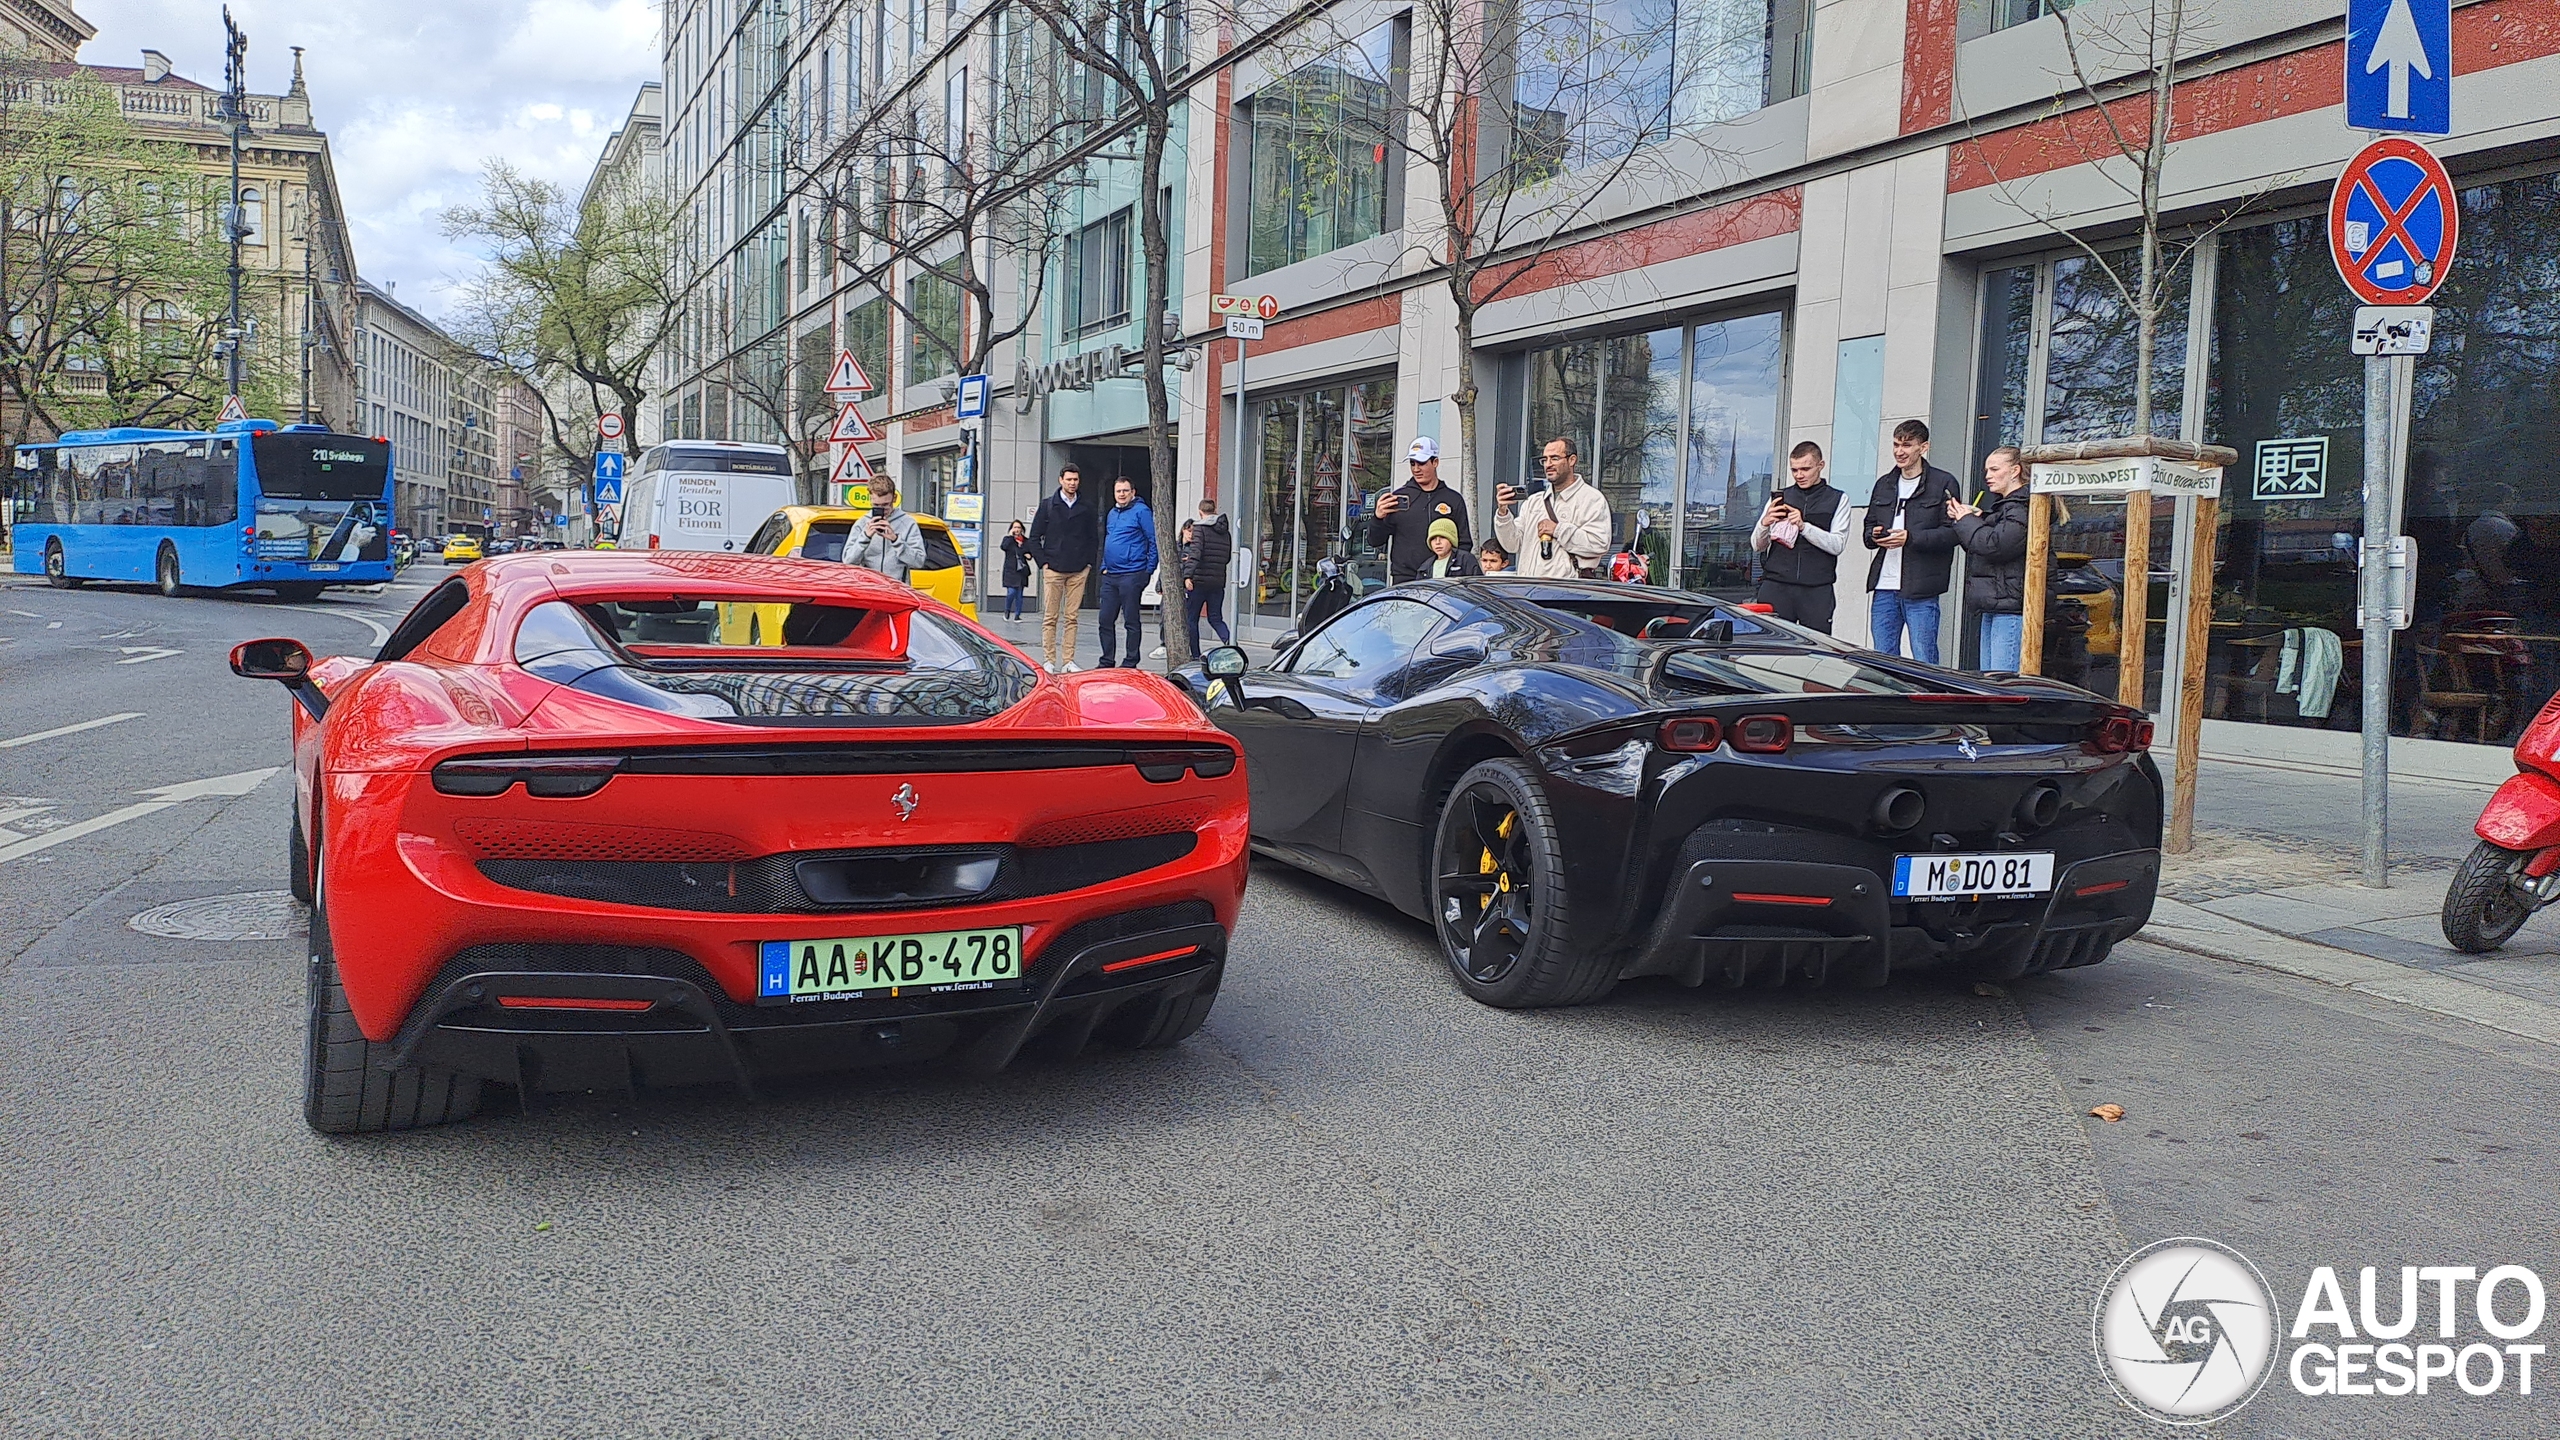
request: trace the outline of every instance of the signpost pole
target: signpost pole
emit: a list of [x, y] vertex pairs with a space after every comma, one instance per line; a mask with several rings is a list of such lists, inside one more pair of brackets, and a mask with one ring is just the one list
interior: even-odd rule
[[2364, 543], [2358, 571], [2361, 605], [2362, 883], [2371, 888], [2387, 888], [2388, 741], [2389, 737], [2392, 638], [2388, 564], [2396, 512], [2395, 425], [2401, 410], [2394, 359], [2371, 355], [2365, 359], [2364, 481], [2363, 485]]

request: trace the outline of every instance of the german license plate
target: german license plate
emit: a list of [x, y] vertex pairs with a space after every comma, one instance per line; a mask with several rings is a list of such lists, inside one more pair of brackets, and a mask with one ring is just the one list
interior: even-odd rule
[[1993, 854], [1945, 854], [1897, 855], [1892, 889], [1895, 897], [1920, 899], [1986, 896], [2034, 896], [2051, 891], [2055, 858], [2052, 852], [2012, 852]]
[[1023, 984], [1021, 927], [842, 938], [765, 941], [761, 946], [758, 1004], [779, 1005], [810, 1001], [1008, 989]]

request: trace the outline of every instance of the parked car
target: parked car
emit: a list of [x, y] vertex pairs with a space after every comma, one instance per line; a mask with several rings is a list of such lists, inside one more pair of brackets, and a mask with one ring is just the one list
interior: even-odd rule
[[[1120, 671], [1054, 677], [970, 620], [866, 569], [811, 560], [662, 551], [498, 557], [442, 580], [371, 656], [316, 659], [294, 639], [252, 640], [232, 652], [235, 674], [282, 682], [293, 695], [289, 884], [313, 906], [303, 1093], [308, 1123], [330, 1132], [408, 1128], [470, 1115], [490, 1082], [531, 1090], [752, 1081], [756, 1076], [958, 1055], [998, 1067], [1034, 1038], [1160, 1048], [1196, 1032], [1216, 999], [1248, 866], [1245, 780], [1236, 744], [1163, 677]], [[726, 605], [783, 606], [778, 648], [653, 644], [629, 639], [637, 620]]]
[[466, 563], [483, 559], [484, 555], [480, 540], [474, 535], [464, 533], [446, 537], [440, 556], [445, 564]]
[[1661, 975], [1688, 985], [1883, 984], [1893, 971], [1940, 966], [1992, 980], [2097, 963], [2148, 920], [2159, 874], [2162, 792], [2145, 715], [2069, 685], [2030, 677], [1996, 681], [1865, 651], [1745, 607], [1654, 587], [1503, 576], [1406, 584], [1359, 600], [1253, 670], [1234, 646], [1214, 650], [1182, 677], [1248, 754], [1255, 849], [1375, 896], [1434, 926], [1459, 987], [1486, 1005], [1528, 1007], [1593, 1001], [1622, 979]]
[[[745, 552], [840, 562], [855, 528], [870, 518], [867, 508], [792, 505], [778, 508], [751, 536]], [[926, 568], [909, 573], [909, 584], [973, 619], [978, 611], [975, 603], [964, 599], [967, 567], [949, 524], [935, 516], [916, 515], [927, 554]], [[730, 606], [717, 618], [723, 644], [777, 644], [782, 613], [774, 607]]]

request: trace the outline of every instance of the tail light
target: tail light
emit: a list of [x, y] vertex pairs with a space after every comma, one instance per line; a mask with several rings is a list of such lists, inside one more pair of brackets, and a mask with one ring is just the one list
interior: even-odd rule
[[2155, 733], [2154, 723], [2149, 718], [2130, 714], [2109, 715], [2093, 723], [2088, 731], [2088, 742], [2092, 749], [2101, 754], [2118, 754], [2144, 751], [2149, 748]]
[[622, 759], [614, 756], [509, 756], [454, 759], [436, 766], [431, 777], [439, 794], [486, 798], [501, 795], [521, 780], [530, 796], [542, 798], [577, 798], [597, 793], [618, 770]]
[[1775, 614], [1775, 605], [1763, 602], [1742, 602], [1736, 608], [1748, 612], [1758, 614]]
[[646, 549], [655, 550], [660, 548], [660, 536], [655, 533], [648, 534]]
[[1158, 784], [1179, 781], [1187, 770], [1205, 779], [1220, 778], [1233, 772], [1236, 761], [1235, 752], [1219, 746], [1206, 746], [1193, 749], [1136, 751], [1130, 758], [1144, 779]]
[[1658, 731], [1657, 744], [1663, 750], [1692, 753], [1710, 752], [1718, 748], [1723, 741], [1723, 727], [1718, 719], [1711, 717], [1698, 718], [1677, 718], [1663, 722]]
[[1727, 729], [1727, 738], [1737, 751], [1756, 754], [1778, 754], [1787, 750], [1792, 740], [1793, 723], [1784, 715], [1750, 715], [1736, 721]]

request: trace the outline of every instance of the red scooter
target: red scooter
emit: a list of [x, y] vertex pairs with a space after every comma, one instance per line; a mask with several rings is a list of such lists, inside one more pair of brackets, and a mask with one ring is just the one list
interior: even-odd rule
[[2441, 926], [2448, 943], [2461, 952], [2481, 953], [2497, 949], [2537, 910], [2560, 899], [2560, 695], [2547, 702], [2516, 743], [2513, 754], [2518, 773], [2499, 787], [2474, 826], [2480, 841], [2456, 870], [2441, 908]]

